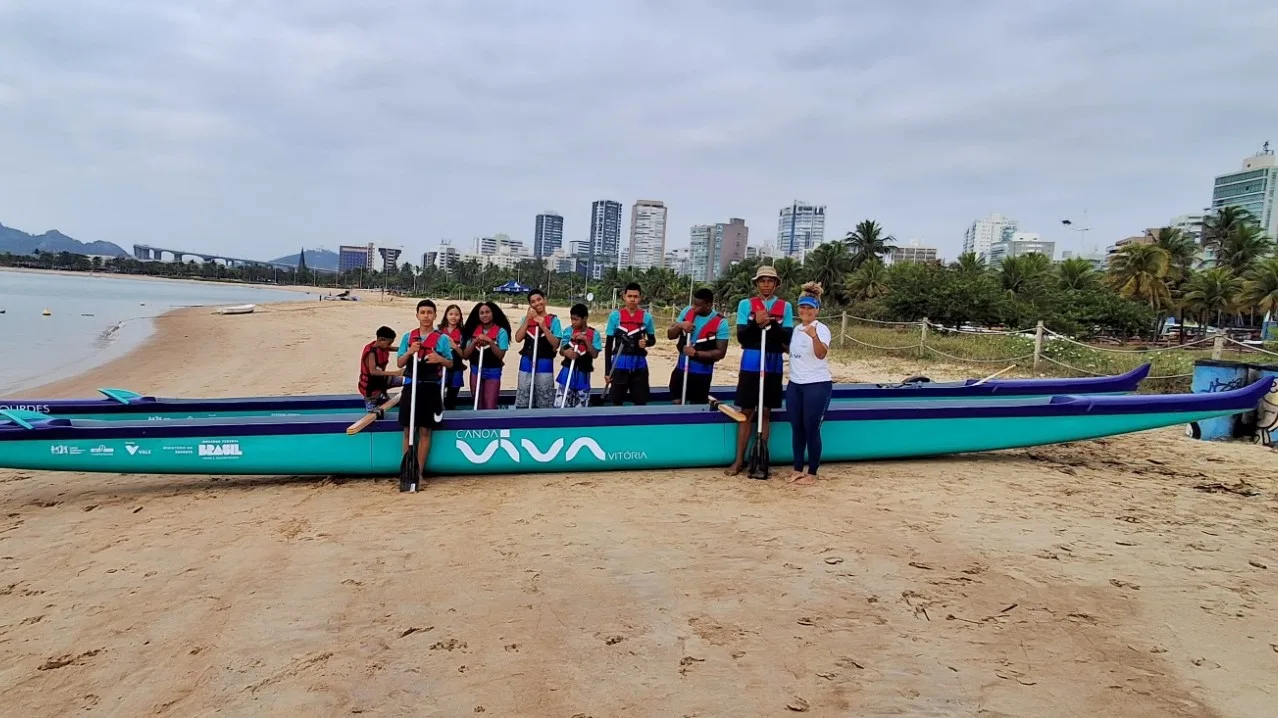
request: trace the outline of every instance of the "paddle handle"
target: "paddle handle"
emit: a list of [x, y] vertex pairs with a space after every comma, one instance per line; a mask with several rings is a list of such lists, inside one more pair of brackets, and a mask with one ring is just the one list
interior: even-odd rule
[[414, 353], [412, 361], [413, 370], [412, 374], [411, 397], [409, 425], [409, 439], [408, 443], [411, 448], [415, 445], [416, 433], [416, 423], [415, 418], [418, 401], [417, 392], [418, 387], [419, 353]]
[[528, 408], [532, 410], [535, 393], [535, 382], [537, 370], [538, 341], [539, 333], [538, 336], [534, 336], [533, 345], [534, 343], [531, 361], [531, 370], [529, 386], [529, 393]]
[[[684, 363], [684, 368], [682, 380], [681, 398], [680, 405], [686, 405], [686, 401], [688, 385], [688, 376], [690, 369], [690, 358], [683, 354], [681, 348], [680, 353]], [[685, 332], [685, 340], [683, 348], [687, 348], [689, 337]]]
[[473, 390], [474, 397], [473, 398], [474, 403], [473, 410], [478, 410], [478, 404], [483, 382], [483, 358], [486, 347], [482, 345], [479, 349], [476, 373], [476, 377]]
[[565, 408], [568, 394], [571, 389], [571, 386], [576, 359], [574, 358], [570, 363], [566, 377], [565, 388], [563, 394], [558, 403], [560, 408]]
[[346, 430], [347, 435], [354, 435], [358, 433], [378, 419], [379, 415], [395, 407], [403, 396], [402, 389], [400, 393], [396, 394], [378, 408], [378, 412], [370, 412], [360, 419], [349, 426]]
[[1001, 375], [1015, 367], [1015, 363], [997, 372], [978, 381], [973, 384], [973, 386], [978, 386], [983, 384], [989, 380]]
[[762, 330], [760, 348], [759, 385], [759, 391], [756, 408], [757, 416], [757, 433], [761, 438], [763, 433], [763, 415], [764, 403], [766, 356], [766, 338], [770, 325], [765, 325]]

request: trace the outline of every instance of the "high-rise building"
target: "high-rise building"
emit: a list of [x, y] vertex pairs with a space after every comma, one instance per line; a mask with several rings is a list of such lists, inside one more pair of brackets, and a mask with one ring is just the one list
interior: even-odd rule
[[1055, 242], [1041, 239], [1039, 233], [1015, 232], [1008, 238], [995, 242], [991, 245], [987, 254], [987, 264], [992, 265], [1000, 264], [1005, 257], [1017, 257], [1033, 253], [1044, 254], [1049, 260], [1054, 258]]
[[749, 230], [742, 218], [730, 218], [728, 222], [716, 225], [716, 231], [721, 237], [719, 244], [719, 250], [716, 274], [714, 278], [725, 275], [732, 265], [745, 259], [748, 245]]
[[534, 256], [539, 259], [552, 255], [557, 250], [561, 249], [563, 245], [563, 217], [552, 210], [536, 215], [534, 238]]
[[1261, 151], [1245, 159], [1241, 170], [1217, 176], [1214, 182], [1211, 209], [1216, 210], [1226, 206], [1240, 207], [1250, 212], [1267, 235], [1273, 238], [1278, 236], [1278, 214], [1275, 210], [1275, 192], [1278, 185], [1278, 161], [1268, 142], [1264, 142]]
[[666, 253], [665, 260], [665, 267], [673, 271], [680, 276], [686, 276], [690, 275], [690, 248], [679, 247], [671, 250]]
[[496, 237], [474, 237], [474, 254], [481, 255], [494, 255], [497, 253], [498, 243]]
[[639, 200], [632, 206], [629, 243], [628, 262], [622, 264], [641, 270], [663, 266], [665, 253], [667, 209], [662, 201], [648, 200]]
[[398, 258], [402, 252], [402, 248], [379, 247], [378, 252], [382, 259], [382, 271], [386, 272], [388, 271], [392, 272], [398, 270]]
[[620, 233], [622, 204], [611, 200], [598, 200], [592, 203], [589, 254], [587, 258], [587, 270], [589, 278], [596, 279], [601, 278], [603, 267], [616, 266], [620, 259]]
[[709, 269], [717, 255], [714, 245], [715, 239], [715, 225], [694, 225], [690, 230], [689, 263], [689, 274], [694, 280], [703, 282], [711, 281]]
[[933, 262], [937, 261], [938, 255], [937, 248], [922, 245], [919, 239], [911, 239], [905, 246], [893, 246], [890, 256], [891, 263], [913, 262], [918, 263]]
[[797, 200], [780, 210], [778, 223], [777, 244], [778, 256], [799, 257], [824, 242], [825, 218], [826, 207], [822, 205], [812, 205]]
[[356, 269], [373, 270], [375, 253], [373, 243], [361, 246], [353, 246], [343, 245], [339, 247], [338, 268], [339, 273]]
[[988, 263], [988, 257], [991, 247], [994, 243], [1006, 240], [1011, 240], [1012, 236], [1019, 228], [1018, 221], [1004, 216], [998, 213], [993, 213], [984, 218], [976, 220], [970, 225], [965, 234], [962, 253], [974, 253], [978, 260]]
[[451, 240], [441, 240], [440, 245], [435, 257], [435, 266], [446, 272], [451, 272], [455, 266], [460, 260], [460, 254], [456, 248], [452, 246]]

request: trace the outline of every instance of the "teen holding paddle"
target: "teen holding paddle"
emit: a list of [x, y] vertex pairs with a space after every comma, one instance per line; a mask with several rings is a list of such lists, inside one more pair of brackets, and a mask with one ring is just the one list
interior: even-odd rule
[[588, 325], [588, 306], [579, 303], [570, 308], [571, 325], [561, 336], [562, 367], [556, 380], [559, 387], [556, 406], [562, 408], [585, 407], [589, 406], [594, 361], [603, 349], [601, 335]]
[[[416, 491], [416, 478], [426, 479], [426, 458], [430, 450], [431, 431], [441, 423], [444, 406], [441, 390], [442, 371], [453, 364], [453, 353], [449, 337], [435, 328], [436, 305], [430, 300], [425, 298], [418, 303], [416, 313], [419, 326], [404, 335], [398, 352], [397, 365], [404, 370], [404, 396], [399, 405], [399, 423], [405, 429], [402, 445], [406, 460], [401, 475], [400, 491]], [[410, 453], [410, 447], [416, 447], [415, 455]]]
[[446, 393], [444, 401], [445, 409], [450, 411], [456, 408], [459, 393], [464, 384], [465, 367], [461, 350], [463, 343], [462, 327], [463, 323], [463, 315], [459, 306], [455, 304], [449, 304], [446, 308], [438, 327], [440, 331], [448, 336], [454, 351], [454, 364], [447, 369], [446, 386]]
[[667, 339], [679, 340], [679, 356], [670, 378], [669, 390], [676, 403], [708, 404], [714, 364], [725, 357], [729, 340], [729, 322], [713, 308], [714, 295], [710, 289], [701, 288], [694, 293], [691, 305], [682, 311], [677, 322], [667, 329]]
[[639, 307], [641, 288], [638, 283], [628, 283], [623, 292], [624, 307], [611, 312], [605, 328], [605, 366], [607, 374], [605, 380], [612, 404], [620, 407], [628, 394], [635, 405], [646, 405], [650, 394], [650, 384], [646, 350], [656, 342], [655, 325], [652, 316]]
[[520, 364], [515, 408], [553, 408], [555, 400], [554, 363], [560, 344], [561, 327], [558, 317], [546, 312], [546, 297], [540, 289], [533, 289], [528, 294], [529, 308], [514, 336], [514, 342], [524, 344], [519, 352]]
[[[747, 421], [738, 423], [737, 451], [734, 462], [724, 473], [730, 476], [738, 474], [745, 468], [747, 448], [751, 445], [751, 431], [755, 431], [754, 450], [762, 456], [758, 472], [751, 471], [751, 478], [767, 478], [766, 446], [770, 433], [770, 411], [782, 407], [784, 359], [782, 355], [787, 349], [793, 324], [793, 310], [791, 304], [775, 295], [781, 282], [773, 266], [761, 265], [752, 278], [759, 294], [739, 302], [736, 321], [738, 342], [743, 347], [735, 403], [745, 414]], [[760, 407], [763, 411], [755, 417]]]
[[478, 303], [473, 309], [462, 328], [462, 334], [465, 344], [461, 354], [470, 364], [470, 383], [474, 410], [496, 409], [498, 404], [504, 359], [510, 345], [510, 324], [500, 307], [489, 301]]

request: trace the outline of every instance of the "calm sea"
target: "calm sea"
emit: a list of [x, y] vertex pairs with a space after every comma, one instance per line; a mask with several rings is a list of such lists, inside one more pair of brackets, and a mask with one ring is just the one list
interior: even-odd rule
[[[308, 295], [271, 289], [181, 281], [152, 281], [109, 276], [15, 272], [0, 270], [0, 371], [0, 396], [75, 375], [89, 368], [121, 356], [144, 340], [153, 329], [150, 319], [176, 307], [217, 305], [254, 304], [305, 299]], [[51, 316], [41, 316], [45, 308], [51, 312]]]

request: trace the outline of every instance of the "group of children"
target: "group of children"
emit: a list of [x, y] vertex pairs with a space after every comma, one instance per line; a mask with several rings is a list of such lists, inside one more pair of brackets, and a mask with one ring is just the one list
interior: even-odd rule
[[[528, 310], [514, 331], [502, 310], [493, 301], [477, 304], [463, 322], [460, 306], [449, 305], [437, 325], [435, 302], [421, 299], [416, 308], [418, 327], [401, 337], [394, 369], [387, 369], [396, 334], [390, 327], [380, 327], [361, 355], [358, 387], [368, 411], [379, 412], [391, 387], [403, 386], [398, 420], [405, 429], [403, 450], [407, 451], [411, 409], [416, 403], [417, 453], [424, 473], [432, 429], [438, 426], [445, 410], [454, 410], [466, 374], [475, 409], [496, 409], [505, 359], [512, 341], [521, 346], [515, 408], [568, 408], [589, 406], [596, 359], [604, 353], [604, 401], [613, 405], [648, 403], [650, 390], [647, 350], [656, 343], [654, 317], [640, 306], [641, 286], [630, 282], [623, 291], [624, 306], [611, 312], [602, 334], [590, 326], [588, 308], [582, 303], [571, 307], [568, 327], [547, 310], [544, 292], [530, 291]], [[794, 317], [791, 304], [772, 295], [779, 281], [771, 267], [763, 267], [755, 280], [761, 295], [740, 302], [736, 316], [737, 336], [744, 350], [735, 403], [751, 417], [759, 403], [760, 347], [766, 327], [780, 329], [766, 336], [767, 352], [762, 402], [766, 416], [781, 405], [783, 359]], [[668, 383], [674, 403], [708, 404], [714, 365], [726, 356], [729, 336], [728, 320], [713, 309], [714, 293], [704, 288], [694, 292], [692, 300], [666, 332], [667, 338], [677, 342], [679, 357]], [[752, 421], [741, 424], [737, 458], [729, 473], [740, 472]], [[417, 378], [414, 379], [413, 356], [417, 355]]]

